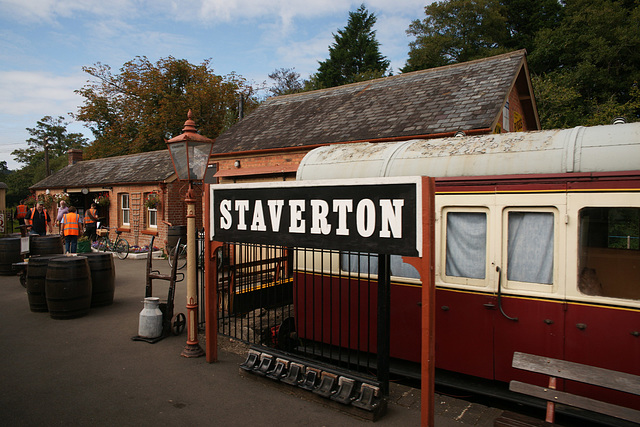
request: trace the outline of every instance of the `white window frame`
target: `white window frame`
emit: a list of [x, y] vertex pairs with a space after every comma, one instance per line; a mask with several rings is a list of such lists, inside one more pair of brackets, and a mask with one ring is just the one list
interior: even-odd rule
[[120, 196], [121, 206], [121, 210], [122, 226], [130, 226], [131, 222], [130, 214], [131, 216], [130, 207], [130, 195], [127, 193], [122, 193]]
[[[559, 210], [555, 207], [537, 207], [513, 206], [503, 208], [502, 221], [502, 246], [502, 278], [503, 288], [507, 289], [549, 293], [558, 287], [560, 247], [559, 243], [560, 237]], [[508, 241], [509, 213], [513, 212], [522, 212], [545, 213], [553, 215], [553, 263], [552, 280], [550, 284], [540, 283], [525, 282], [513, 280], [507, 280], [509, 267], [507, 262], [508, 258]]]
[[[491, 214], [489, 208], [480, 206], [473, 207], [469, 206], [449, 206], [442, 209], [442, 224], [441, 233], [442, 239], [440, 247], [441, 247], [441, 268], [440, 268], [442, 280], [446, 283], [463, 285], [477, 287], [486, 287], [490, 286], [490, 279], [492, 275], [489, 270], [490, 261], [492, 256], [490, 249], [491, 233]], [[486, 218], [485, 258], [485, 271], [484, 278], [474, 278], [458, 276], [451, 276], [447, 275], [446, 262], [447, 264], [447, 226], [449, 213], [480, 213], [485, 214]]]
[[[157, 208], [148, 208], [147, 210], [147, 214], [148, 228], [153, 229], [157, 229], [157, 224], [158, 212]], [[155, 220], [153, 223], [152, 220], [152, 214], [155, 214]]]

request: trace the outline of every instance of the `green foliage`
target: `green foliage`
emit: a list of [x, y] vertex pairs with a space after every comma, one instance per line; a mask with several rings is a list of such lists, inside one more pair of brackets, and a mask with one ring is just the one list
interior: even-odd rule
[[87, 140], [81, 133], [68, 133], [67, 128], [68, 124], [62, 116], [56, 117], [46, 116], [39, 120], [34, 128], [26, 128], [31, 136], [27, 141], [28, 145], [27, 149], [18, 149], [11, 152], [17, 162], [25, 164], [23, 168], [6, 175], [5, 182], [8, 186], [7, 199], [8, 205], [17, 205], [19, 201], [25, 199], [30, 194], [29, 187], [47, 176], [45, 157], [45, 143], [48, 154], [50, 171], [54, 172], [63, 168], [68, 164], [67, 150], [74, 148], [82, 148], [86, 146]]
[[408, 35], [416, 38], [410, 44], [409, 58], [402, 71], [406, 72], [442, 66], [454, 63], [464, 62], [506, 52], [506, 44], [509, 38], [505, 9], [498, 0], [450, 0], [446, 1], [435, 2], [425, 7], [426, 16], [422, 21], [414, 20], [407, 31]]
[[[547, 128], [555, 125], [557, 121], [542, 119], [542, 114], [549, 115], [542, 106], [556, 105], [551, 114], [557, 117], [564, 111], [566, 126], [605, 124], [617, 116], [624, 116], [630, 121], [640, 120], [640, 104], [638, 98], [638, 84], [640, 77], [640, 3], [609, 0], [574, 0], [566, 2], [563, 20], [557, 27], [540, 31], [535, 39], [535, 49], [530, 56], [529, 61], [532, 70], [554, 85], [558, 89], [569, 87], [577, 94], [571, 105], [563, 106], [558, 105], [559, 100], [554, 90], [534, 85], [540, 111], [543, 127]], [[575, 111], [579, 111], [581, 116], [576, 117]], [[568, 108], [575, 110], [569, 113]]]
[[77, 91], [85, 100], [75, 117], [79, 120], [85, 122], [93, 133], [95, 141], [86, 153], [85, 158], [97, 158], [156, 150], [166, 148], [165, 140], [181, 134], [188, 112], [191, 108], [200, 133], [210, 138], [215, 138], [237, 120], [239, 96], [244, 93], [246, 113], [257, 105], [252, 89], [243, 78], [233, 73], [223, 77], [214, 74], [207, 59], [200, 65], [192, 65], [188, 61], [167, 57], [153, 63], [145, 57], [137, 57], [122, 66], [119, 73], [114, 74], [109, 66], [100, 63], [82, 69], [93, 78], [83, 88]]
[[379, 52], [379, 43], [375, 37], [375, 31], [372, 29], [376, 21], [375, 15], [369, 13], [363, 4], [354, 12], [350, 12], [347, 26], [333, 35], [335, 41], [329, 48], [329, 59], [319, 62], [319, 68], [317, 72], [306, 84], [306, 88], [319, 89], [337, 86], [384, 76], [390, 74], [389, 66], [390, 62]]
[[529, 52], [533, 51], [535, 37], [538, 32], [543, 29], [555, 28], [560, 24], [563, 10], [561, 3], [557, 0], [499, 0], [503, 6], [509, 32], [510, 36], [506, 43], [507, 47], [514, 49], [520, 49], [525, 48]]
[[36, 127], [32, 128], [25, 128], [31, 136], [26, 142], [28, 143], [28, 148], [15, 150], [11, 153], [16, 161], [28, 165], [37, 165], [44, 162], [45, 158], [45, 148], [47, 148], [50, 162], [61, 156], [66, 156], [67, 151], [72, 148], [81, 148], [86, 145], [87, 141], [81, 133], [68, 133], [67, 128], [69, 122], [65, 122], [64, 117], [60, 116], [56, 118], [50, 116], [46, 116], [37, 122]]
[[274, 81], [276, 84], [268, 89], [274, 96], [286, 95], [300, 92], [305, 88], [300, 78], [300, 74], [294, 71], [296, 69], [289, 69], [281, 68], [276, 70], [267, 76]]

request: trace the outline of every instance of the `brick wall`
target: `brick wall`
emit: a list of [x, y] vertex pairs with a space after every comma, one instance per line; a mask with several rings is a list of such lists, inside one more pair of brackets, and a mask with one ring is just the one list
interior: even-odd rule
[[[155, 236], [154, 246], [165, 249], [168, 238], [169, 224], [176, 225], [186, 225], [186, 209], [185, 198], [188, 187], [187, 183], [176, 181], [171, 183], [161, 183], [126, 185], [115, 185], [108, 191], [111, 201], [109, 207], [98, 207], [99, 216], [107, 218], [107, 226], [113, 230], [117, 229], [123, 232], [121, 236], [127, 240], [130, 245], [144, 246], [150, 244], [152, 236]], [[144, 205], [144, 201], [149, 192], [157, 192], [160, 196], [160, 205], [157, 210], [157, 228], [150, 227], [148, 223], [148, 210]], [[202, 185], [196, 185], [194, 193], [196, 201], [196, 228], [203, 228]], [[121, 194], [128, 194], [130, 207], [130, 223], [126, 227], [122, 222]], [[47, 209], [55, 222], [56, 210], [54, 206]], [[53, 193], [62, 191], [62, 189], [50, 189]], [[112, 232], [109, 237], [114, 238], [116, 234]], [[37, 191], [35, 195], [44, 193], [44, 191]], [[54, 233], [58, 232], [54, 225]]]
[[[516, 86], [514, 86], [508, 98], [509, 102], [509, 126], [510, 124], [509, 132], [518, 131], [522, 131], [524, 132], [532, 130], [527, 128], [526, 120], [525, 122], [524, 118], [524, 114], [521, 101], [520, 100], [520, 95]], [[501, 113], [498, 122], [499, 127], [500, 125], [501, 132], [508, 132], [502, 128], [503, 118], [503, 113]], [[520, 115], [520, 128], [518, 128], [518, 123], [516, 123], [516, 118]]]
[[[154, 246], [165, 249], [168, 238], [169, 225], [187, 225], [185, 197], [189, 186], [186, 182], [175, 181], [167, 184], [163, 183], [140, 185], [114, 186], [111, 192], [112, 202], [109, 207], [109, 227], [116, 227], [123, 232], [122, 236], [129, 241], [130, 245], [144, 246], [149, 244], [152, 236], [155, 236]], [[147, 219], [147, 210], [143, 203], [147, 194], [155, 191], [160, 195], [161, 203], [157, 210], [157, 228], [149, 227]], [[196, 184], [194, 194], [196, 201], [196, 228], [202, 228], [202, 186]], [[130, 202], [130, 226], [122, 226], [121, 194], [129, 194]]]

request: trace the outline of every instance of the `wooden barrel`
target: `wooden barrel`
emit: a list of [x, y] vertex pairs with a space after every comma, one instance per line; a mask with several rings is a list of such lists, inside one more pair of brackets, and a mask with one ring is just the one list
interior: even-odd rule
[[27, 268], [26, 286], [30, 310], [33, 312], [47, 312], [48, 310], [45, 291], [46, 277], [49, 261], [54, 258], [59, 257], [59, 255], [47, 255], [45, 256], [34, 256], [29, 258]]
[[171, 249], [173, 249], [178, 243], [178, 239], [182, 239], [182, 243], [187, 243], [187, 225], [172, 225], [167, 232], [167, 253], [171, 253]]
[[30, 235], [29, 248], [30, 255], [41, 255], [60, 254], [64, 254], [64, 247], [63, 240], [61, 235], [46, 235], [46, 236]]
[[91, 307], [97, 307], [111, 305], [114, 299], [115, 283], [115, 267], [112, 254], [108, 253], [86, 253], [81, 256], [87, 257], [92, 281], [92, 292]]
[[86, 315], [89, 311], [91, 303], [92, 289], [91, 274], [87, 257], [81, 256], [69, 256], [67, 257], [57, 257], [50, 260], [47, 271], [45, 288], [47, 304], [51, 318], [56, 319], [68, 319], [80, 317]]
[[13, 269], [12, 264], [22, 262], [20, 238], [10, 237], [8, 238], [0, 238], [0, 275], [16, 275], [17, 271]]

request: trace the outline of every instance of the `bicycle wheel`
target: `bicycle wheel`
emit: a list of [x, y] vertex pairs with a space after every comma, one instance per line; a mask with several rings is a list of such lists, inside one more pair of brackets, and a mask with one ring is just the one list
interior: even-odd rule
[[106, 252], [109, 247], [109, 241], [107, 237], [99, 237], [98, 240], [98, 245], [97, 247], [98, 251]]
[[186, 265], [187, 259], [187, 252], [186, 245], [180, 245], [179, 247], [175, 246], [170, 252], [168, 259], [169, 266], [173, 268], [173, 261], [177, 248], [181, 249], [178, 255], [177, 268], [178, 270], [182, 269]]
[[126, 259], [129, 253], [129, 243], [124, 239], [120, 239], [116, 241], [115, 246], [115, 251], [119, 259]]

